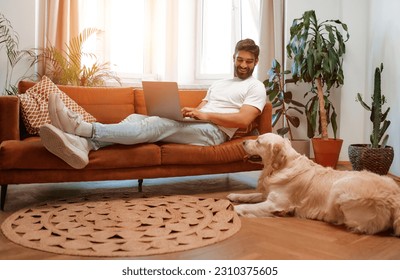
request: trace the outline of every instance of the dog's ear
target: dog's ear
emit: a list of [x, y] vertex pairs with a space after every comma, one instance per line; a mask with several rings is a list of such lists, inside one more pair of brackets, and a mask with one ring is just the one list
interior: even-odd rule
[[276, 170], [283, 166], [286, 161], [286, 151], [284, 143], [283, 142], [281, 143], [277, 143], [273, 145], [272, 150], [272, 165], [271, 163], [272, 168]]

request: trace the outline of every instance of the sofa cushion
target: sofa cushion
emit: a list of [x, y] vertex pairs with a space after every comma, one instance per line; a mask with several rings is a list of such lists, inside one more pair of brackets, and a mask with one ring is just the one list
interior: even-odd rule
[[[30, 137], [22, 141], [13, 140], [3, 141], [0, 147], [0, 169], [68, 169], [72, 168], [63, 161], [46, 150], [43, 146], [39, 137]], [[153, 144], [140, 144], [138, 145], [114, 145], [105, 147], [100, 150], [90, 152], [89, 158], [91, 163], [85, 168], [92, 169], [112, 169], [138, 167], [161, 165], [160, 146]]]
[[21, 104], [22, 119], [23, 119], [27, 132], [32, 135], [37, 135], [40, 127], [42, 125], [50, 122], [48, 110], [48, 100], [49, 94], [56, 93], [56, 92], [60, 93], [61, 98], [68, 108], [82, 115], [84, 120], [90, 122], [97, 121], [94, 117], [88, 113], [80, 106], [57, 87], [50, 79], [45, 76], [43, 76], [42, 80], [29, 89], [23, 94], [18, 94]]
[[244, 140], [254, 138], [249, 136], [239, 139], [234, 139], [226, 142], [220, 145], [212, 146], [204, 146], [186, 145], [169, 143], [161, 145], [161, 161], [163, 165], [182, 165], [191, 164], [195, 165], [202, 164], [220, 164], [240, 161], [244, 160], [245, 152], [242, 144]]

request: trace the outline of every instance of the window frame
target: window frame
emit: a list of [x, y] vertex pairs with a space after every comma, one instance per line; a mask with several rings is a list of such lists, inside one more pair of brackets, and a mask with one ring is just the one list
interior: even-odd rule
[[[157, 80], [174, 79], [186, 85], [208, 85], [216, 80], [233, 77], [234, 65], [233, 53], [236, 42], [242, 39], [242, 12], [243, 14], [242, 0], [230, 0], [231, 6], [231, 42], [229, 42], [232, 49], [226, 54], [230, 61], [230, 67], [229, 72], [217, 74], [218, 73], [206, 73], [202, 72], [202, 60], [205, 60], [203, 47], [204, 33], [203, 23], [204, 19], [204, 2], [209, 0], [202, 0], [194, 1], [188, 4], [185, 0], [185, 5], [181, 6], [178, 2], [169, 3], [162, 0], [145, 0], [144, 34], [152, 34], [144, 37], [142, 49], [143, 68], [141, 73], [127, 72], [116, 72], [124, 84], [133, 85], [140, 85], [141, 80]], [[172, 28], [168, 29], [167, 34], [162, 36], [172, 35], [177, 36], [181, 34], [181, 24], [189, 24], [191, 27], [185, 31], [187, 35], [192, 29], [195, 35], [183, 40], [190, 40], [190, 43], [180, 46], [179, 43], [180, 38], [168, 43], [161, 40], [161, 44], [155, 44], [154, 36], [158, 36], [154, 32], [154, 28], [160, 27], [160, 22], [154, 21], [154, 17], [158, 18], [162, 17], [164, 22], [189, 11], [182, 7], [190, 8], [189, 13], [193, 15], [191, 21], [179, 22], [179, 19], [172, 23]], [[98, 2], [101, 8], [96, 25], [105, 31], [111, 19], [107, 12], [114, 4], [109, 0]], [[99, 49], [100, 57], [111, 64], [115, 63], [111, 59], [111, 45], [107, 43], [107, 36], [109, 39], [111, 35], [103, 34], [102, 45]], [[179, 48], [186, 48], [192, 44], [194, 50], [187, 54], [182, 54]], [[168, 49], [176, 52], [169, 57], [167, 53]], [[158, 58], [161, 52], [162, 56], [161, 61]], [[157, 50], [157, 48], [165, 48], [165, 50]], [[185, 13], [186, 19], [190, 18]], [[181, 63], [183, 71], [179, 66]]]
[[[233, 69], [234, 65], [233, 60], [234, 49], [231, 50], [231, 53], [226, 54], [230, 57], [232, 57], [231, 62], [230, 73], [213, 74], [207, 73], [202, 73], [201, 68], [202, 61], [203, 57], [203, 37], [204, 4], [205, 0], [201, 0], [197, 2], [196, 27], [196, 58], [194, 68], [195, 66], [195, 80], [203, 81], [206, 80], [217, 80], [232, 77], [233, 73]], [[235, 46], [236, 42], [241, 39], [241, 0], [231, 0], [232, 5], [231, 20], [233, 28], [231, 31], [231, 45]]]

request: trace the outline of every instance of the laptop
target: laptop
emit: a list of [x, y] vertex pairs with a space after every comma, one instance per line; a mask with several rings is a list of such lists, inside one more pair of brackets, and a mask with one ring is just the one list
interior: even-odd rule
[[142, 81], [142, 83], [147, 113], [150, 116], [157, 116], [174, 120], [178, 121], [193, 122], [208, 122], [206, 121], [187, 117], [183, 117], [181, 111], [181, 107], [178, 86], [176, 82], [154, 81]]

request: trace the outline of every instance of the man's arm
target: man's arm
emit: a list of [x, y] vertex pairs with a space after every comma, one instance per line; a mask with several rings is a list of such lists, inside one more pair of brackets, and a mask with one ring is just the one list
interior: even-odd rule
[[243, 105], [238, 113], [216, 113], [202, 112], [198, 110], [203, 106], [204, 106], [203, 102], [196, 108], [190, 108], [186, 107], [182, 109], [183, 116], [191, 117], [212, 122], [212, 123], [223, 126], [229, 128], [247, 128], [255, 119], [255, 118], [261, 114], [260, 110], [250, 105]]

